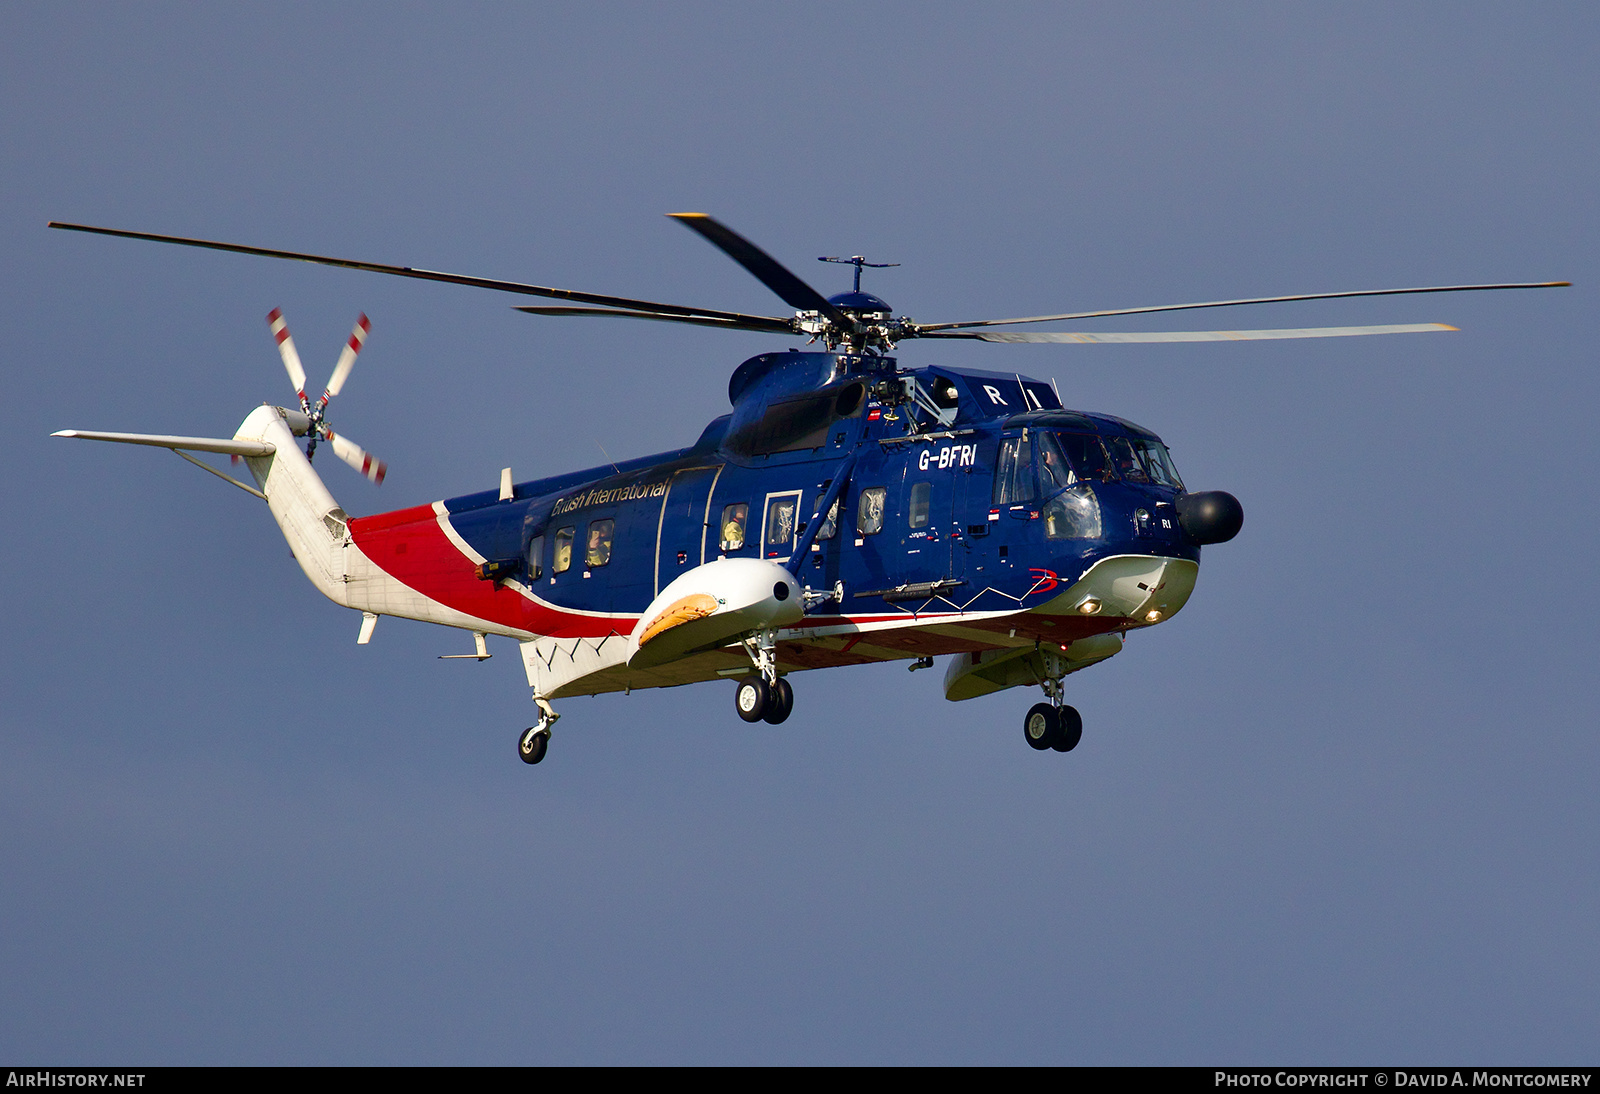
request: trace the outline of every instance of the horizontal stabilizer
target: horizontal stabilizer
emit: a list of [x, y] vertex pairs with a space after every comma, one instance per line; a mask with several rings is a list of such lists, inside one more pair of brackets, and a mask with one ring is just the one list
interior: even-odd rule
[[262, 441], [106, 432], [75, 430], [63, 430], [51, 434], [56, 437], [83, 439], [160, 447], [177, 450], [202, 451], [249, 457], [263, 457], [273, 455], [277, 449], [273, 444]]

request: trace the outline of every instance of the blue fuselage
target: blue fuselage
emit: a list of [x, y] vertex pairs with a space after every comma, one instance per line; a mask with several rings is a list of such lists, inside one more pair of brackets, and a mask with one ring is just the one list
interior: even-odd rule
[[[492, 491], [446, 500], [455, 530], [475, 549], [553, 605], [581, 612], [641, 614], [660, 590], [690, 568], [728, 556], [794, 561], [798, 582], [815, 589], [842, 588], [843, 598], [820, 609], [823, 614], [851, 616], [903, 609], [908, 590], [938, 592], [972, 611], [1015, 609], [1030, 595], [1074, 580], [1099, 560], [1113, 555], [1156, 555], [1198, 561], [1200, 549], [1182, 533], [1174, 506], [1182, 488], [1136, 468], [1077, 474], [1065, 500], [1079, 504], [1090, 494], [1099, 521], [1065, 527], [1060, 473], [1047, 471], [1044, 432], [1094, 438], [1113, 466], [1118, 446], [1160, 446], [1153, 434], [1118, 418], [1063, 410], [1051, 385], [1021, 377], [944, 368], [895, 373], [892, 359], [875, 359], [878, 371], [941, 393], [943, 406], [906, 402], [871, 387], [849, 413], [806, 423], [802, 442], [763, 452], [728, 440], [741, 412], [715, 420], [692, 447], [516, 486], [509, 500]], [[849, 475], [832, 517], [810, 536], [815, 508], [846, 465]], [[770, 355], [792, 369], [828, 364], [832, 354]]]

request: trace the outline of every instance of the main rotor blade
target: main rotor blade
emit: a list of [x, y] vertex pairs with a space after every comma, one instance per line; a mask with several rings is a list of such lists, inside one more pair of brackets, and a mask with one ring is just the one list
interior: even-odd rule
[[1415, 324], [1250, 330], [1216, 330], [1210, 331], [1121, 333], [1105, 332], [991, 332], [984, 331], [936, 332], [924, 337], [974, 339], [1000, 343], [1156, 343], [1297, 339], [1370, 335], [1454, 331], [1459, 328], [1443, 324]]
[[1232, 306], [1342, 298], [1451, 292], [1566, 287], [1572, 283], [1565, 281], [1539, 283], [1478, 284], [1406, 288], [1387, 290], [1367, 290], [1254, 298], [1056, 314], [1018, 318], [952, 323], [919, 325], [919, 330], [928, 332], [989, 326], [1067, 320]]
[[733, 314], [668, 304], [434, 271], [191, 238], [137, 232], [51, 221], [47, 226], [52, 228], [306, 262], [424, 280], [483, 288], [526, 295], [543, 296], [611, 307], [639, 309], [673, 315], [705, 316], [720, 318], [741, 318]]
[[705, 214], [692, 212], [668, 214], [705, 238], [731, 257], [792, 307], [805, 311], [816, 311], [828, 318], [845, 331], [853, 330], [854, 323], [818, 292], [754, 244], [731, 229]]
[[671, 315], [648, 311], [590, 308], [531, 306], [514, 306], [514, 310], [535, 315], [570, 317], [578, 316], [599, 317], [620, 317], [695, 324], [723, 328], [787, 334], [797, 334], [791, 322], [756, 316], [741, 316], [729, 319], [708, 317], [703, 315]]

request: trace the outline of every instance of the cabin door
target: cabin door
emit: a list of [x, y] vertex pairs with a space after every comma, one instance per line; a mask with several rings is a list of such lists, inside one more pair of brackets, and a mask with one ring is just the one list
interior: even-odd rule
[[720, 465], [681, 469], [674, 474], [663, 501], [658, 523], [653, 594], [657, 594], [681, 574], [715, 556], [717, 543], [713, 516], [708, 509], [713, 487], [722, 470]]

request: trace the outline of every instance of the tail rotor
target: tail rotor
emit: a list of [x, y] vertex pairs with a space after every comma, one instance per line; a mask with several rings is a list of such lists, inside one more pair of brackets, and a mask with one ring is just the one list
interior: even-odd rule
[[344, 436], [335, 433], [325, 422], [328, 404], [342, 389], [369, 334], [371, 322], [364, 313], [360, 315], [343, 349], [321, 397], [313, 404], [305, 394], [306, 374], [280, 309], [273, 308], [267, 319], [302, 410], [309, 420], [307, 454], [308, 461], [313, 459], [319, 439], [328, 441], [337, 457], [375, 484], [381, 484], [387, 472], [387, 464]]

